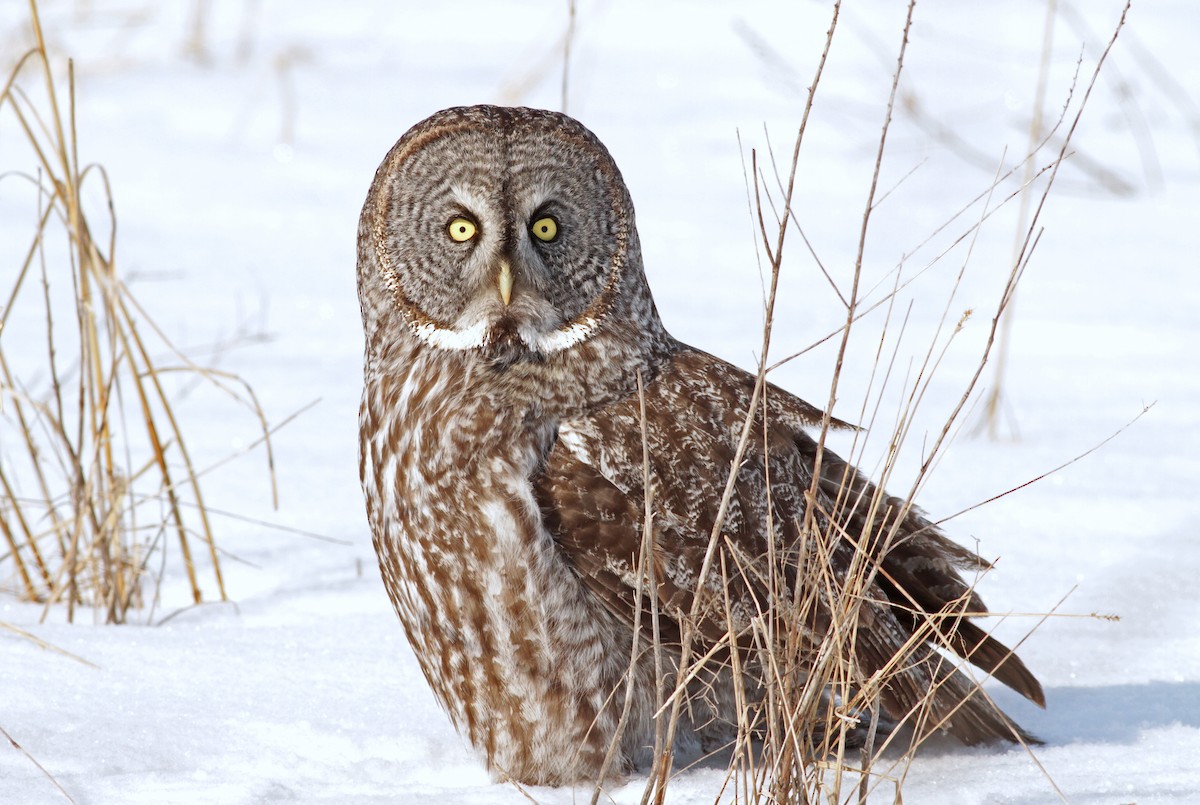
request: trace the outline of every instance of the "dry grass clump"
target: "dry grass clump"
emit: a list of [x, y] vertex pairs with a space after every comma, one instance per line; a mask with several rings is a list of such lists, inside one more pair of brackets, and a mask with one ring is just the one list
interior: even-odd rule
[[[919, 662], [926, 643], [944, 645], [939, 619], [987, 614], [968, 611], [965, 594], [959, 607], [928, 614], [914, 603], [912, 614], [918, 618], [912, 639], [884, 668], [867, 675], [856, 660], [861, 611], [882, 571], [881, 560], [893, 547], [914, 499], [978, 397], [978, 383], [991, 356], [1001, 321], [1038, 242], [1041, 213], [1100, 70], [1125, 21], [1124, 12], [1090, 79], [1074, 84], [1058, 121], [1019, 164], [994, 179], [975, 200], [938, 231], [955, 222], [963, 229], [951, 247], [962, 246], [966, 254], [947, 296], [944, 312], [926, 351], [903, 382], [902, 399], [875, 488], [867, 490], [847, 474], [832, 507], [818, 513], [823, 494], [817, 488], [826, 437], [832, 424], [827, 412], [818, 436], [817, 468], [797, 549], [744, 562], [722, 538], [722, 521], [735, 491], [735, 473], [728, 480], [690, 613], [683, 613], [681, 647], [646, 646], [635, 637], [634, 663], [642, 652], [681, 654], [680, 666], [667, 672], [676, 682], [661, 695], [656, 745], [642, 803], [663, 803], [675, 773], [672, 740], [688, 700], [688, 683], [713, 675], [712, 668], [729, 665], [740, 710], [737, 739], [724, 749], [730, 760], [720, 801], [781, 803], [903, 801], [902, 784], [918, 747], [942, 728], [948, 716], [933, 716], [934, 685], [896, 733], [883, 728], [877, 697], [890, 681]], [[981, 227], [997, 209], [1029, 193], [1031, 213], [990, 318], [979, 359], [958, 400], [932, 438], [914, 434], [915, 415], [948, 348], [972, 313], [955, 314], [954, 298]], [[872, 301], [861, 285], [864, 247], [878, 197], [877, 186], [901, 76], [915, 2], [909, 3], [850, 278], [835, 290], [845, 305], [845, 325], [818, 342], [840, 339], [826, 412], [833, 407], [852, 329], [864, 316], [882, 307], [886, 322], [872, 371], [873, 400], [863, 399], [862, 422], [876, 423], [883, 387], [894, 382], [895, 354], [887, 354], [887, 329], [904, 329], [891, 320], [896, 294], [913, 280], [895, 269], [891, 291]], [[789, 170], [763, 170], [752, 152], [754, 198], [762, 249], [770, 268], [760, 362], [751, 410], [761, 407], [764, 424], [767, 373], [797, 356], [768, 362], [776, 294], [788, 232], [799, 227], [792, 214], [793, 189], [806, 126], [837, 25], [840, 3], [835, 3], [825, 48], [810, 87]], [[727, 592], [723, 603], [729, 630], [719, 645], [698, 657], [700, 610], [711, 605], [705, 581], [715, 578]], [[884, 496], [904, 446], [919, 439], [922, 462], [898, 512]], [[728, 590], [732, 587], [761, 589], [753, 632], [753, 671], [746, 666], [745, 631], [739, 633]], [[769, 437], [747, 417], [732, 465], [736, 469], [751, 450], [768, 451]], [[654, 588], [653, 504], [647, 499], [642, 565], [644, 590]], [[856, 549], [849, 569], [834, 570], [830, 546], [849, 542]], [[833, 618], [814, 647], [811, 625], [817, 612], [830, 612]], [[978, 679], [963, 659], [941, 651], [938, 662]], [[870, 430], [856, 433], [848, 459], [860, 458]], [[944, 258], [949, 249], [934, 257], [917, 275]], [[869, 523], [865, 532], [852, 530], [854, 521]], [[1025, 170], [1042, 153], [1042, 166]], [[1036, 178], [1045, 179], [1037, 192], [1030, 185]], [[978, 686], [971, 695], [988, 697]], [[603, 797], [597, 785], [592, 802]], [[975, 222], [960, 220], [970, 211]]]
[[[35, 167], [0, 174], [8, 182], [28, 181], [35, 189], [36, 217], [30, 242], [0, 312], [0, 415], [4, 432], [0, 452], [0, 564], [23, 599], [47, 604], [65, 603], [70, 621], [79, 605], [95, 608], [103, 622], [120, 623], [145, 602], [157, 568], [172, 545], [179, 551], [194, 603], [207, 596], [226, 600], [220, 560], [197, 472], [170, 398], [172, 372], [197, 376], [253, 411], [267, 437], [266, 422], [249, 386], [236, 377], [197, 366], [175, 349], [119, 277], [114, 259], [116, 223], [107, 176], [99, 165], [80, 166], [75, 121], [74, 65], [68, 63], [65, 89], [54, 77], [35, 2], [30, 3], [35, 46], [16, 63], [0, 92], [0, 126], [12, 126], [35, 160]], [[97, 185], [106, 204], [98, 221], [83, 200], [84, 185]]]

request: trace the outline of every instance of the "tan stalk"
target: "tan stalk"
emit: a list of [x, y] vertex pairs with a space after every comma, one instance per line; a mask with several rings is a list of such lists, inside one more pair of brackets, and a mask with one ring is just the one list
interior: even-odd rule
[[[753, 433], [753, 415], [758, 406], [765, 382], [775, 301], [783, 250], [798, 159], [816, 91], [828, 57], [840, 11], [840, 0], [834, 3], [831, 22], [813, 82], [810, 88], [793, 150], [792, 167], [774, 251], [770, 248], [765, 228], [762, 233], [771, 269], [770, 289], [765, 304], [765, 316], [760, 364], [746, 418], [730, 468], [730, 473], [720, 501], [709, 543], [696, 583], [696, 590], [690, 612], [682, 624], [682, 640], [679, 675], [676, 682], [677, 693], [671, 697], [673, 701], [666, 739], [668, 747], [672, 745], [681, 713], [682, 689], [693, 672], [695, 661], [691, 655], [696, 618], [707, 597], [706, 584], [719, 543], [721, 531], [736, 486], [737, 474]], [[669, 775], [671, 757], [667, 754], [660, 770], [658, 761], [642, 801], [644, 805], [650, 796], [655, 778], [665, 780]], [[665, 789], [659, 789], [658, 802], [665, 794]]]
[[[979, 430], [986, 429], [989, 439], [999, 439], [999, 419], [1004, 402], [1003, 391], [1008, 359], [1009, 344], [1013, 315], [1011, 310], [1003, 317], [993, 376], [993, 383], [985, 398], [983, 419], [980, 423]], [[1057, 0], [1047, 0], [1041, 56], [1030, 124], [1028, 148], [1033, 154], [1042, 135], [1043, 117], [1052, 48], [1057, 5]], [[1033, 177], [1033, 162], [1026, 159], [1014, 238], [1011, 262], [1019, 262], [1026, 229], [1030, 199], [1029, 186]], [[1014, 436], [1018, 435], [1015, 420], [1012, 424]]]
[[[37, 225], [0, 319], [0, 412], [22, 432], [22, 442], [5, 443], [5, 460], [0, 466], [0, 533], [25, 597], [51, 605], [65, 601], [68, 620], [73, 620], [77, 604], [93, 606], [105, 622], [125, 622], [130, 611], [140, 606], [151, 555], [166, 549], [157, 535], [144, 542], [142, 534], [173, 533], [193, 600], [198, 603], [205, 597], [191, 541], [204, 541], [218, 598], [227, 599], [219, 556], [197, 470], [162, 375], [176, 370], [192, 373], [254, 412], [262, 429], [273, 497], [275, 492], [270, 432], [252, 389], [238, 377], [197, 366], [178, 351], [118, 277], [115, 263], [116, 221], [107, 174], [98, 166], [80, 166], [73, 63], [68, 60], [66, 90], [61, 96], [53, 74], [36, 0], [29, 1], [34, 47], [19, 59], [0, 93], [0, 123], [6, 110], [28, 144], [38, 167], [36, 178], [21, 173], [34, 184], [38, 206]], [[45, 399], [27, 387], [19, 373], [29, 365], [28, 351], [15, 366], [4, 349], [12, 343], [10, 312], [19, 303], [35, 258], [41, 266], [47, 364], [35, 370], [49, 375]], [[110, 220], [106, 251], [95, 241], [80, 189], [92, 173], [99, 176]], [[142, 332], [146, 330], [183, 366], [160, 368]], [[21, 78], [33, 68], [46, 99], [40, 104], [22, 89]], [[138, 508], [158, 500], [165, 521], [143, 526]], [[56, 233], [68, 247], [56, 266], [47, 259], [46, 242]], [[64, 307], [74, 316], [66, 340], [60, 339]], [[63, 306], [51, 287], [72, 291], [72, 305]], [[26, 485], [35, 486], [40, 497], [22, 496]]]
[[[771, 270], [759, 374], [689, 613], [681, 619], [682, 665], [674, 689], [658, 712], [670, 711], [669, 738], [687, 702], [686, 688], [713, 659], [717, 646], [700, 656], [691, 656], [699, 618], [709, 609], [703, 599], [714, 594], [706, 578], [717, 570], [724, 590], [726, 638], [738, 680], [745, 683], [749, 668], [741, 663], [740, 642], [747, 639], [760, 665], [756, 671], [764, 687], [761, 703], [749, 698], [737, 684], [738, 732], [723, 789], [748, 802], [867, 801], [885, 787], [898, 803], [915, 748], [943, 726], [961, 704], [932, 711], [933, 696], [952, 674], [967, 671], [963, 660], [930, 651], [929, 646], [948, 646], [941, 624], [948, 619], [985, 615], [966, 611], [969, 593], [940, 613], [924, 613], [914, 600], [908, 606], [918, 618], [912, 636], [881, 669], [866, 677], [856, 658], [862, 610], [880, 577], [899, 589], [878, 562], [894, 548], [913, 500], [954, 437], [992, 351], [998, 325], [1037, 246], [1040, 214], [1109, 50], [1102, 55], [1054, 161], [1034, 171], [1032, 156], [1063, 123], [1071, 96], [1059, 120], [1017, 167], [998, 172], [988, 187], [919, 245], [918, 249], [974, 205], [980, 204], [977, 220], [913, 276], [901, 277], [907, 257], [886, 277], [892, 288], [870, 304], [861, 287], [865, 242], [872, 214], [882, 199], [878, 192], [883, 155], [899, 90], [915, 3], [910, 1], [861, 226], [849, 293], [841, 293], [790, 211], [799, 140], [786, 185], [774, 171], [782, 196], [778, 204], [767, 190], [753, 150], [753, 213]], [[757, 411], [765, 418], [765, 374], [795, 356], [767, 364], [775, 294], [788, 222], [799, 231], [818, 267], [846, 306], [846, 322], [823, 340], [841, 336], [818, 443], [818, 457], [798, 546], [791, 554], [780, 554], [775, 539], [769, 539], [766, 557], [742, 557], [720, 531]], [[861, 418], [874, 425], [893, 373], [909, 317], [905, 314], [889, 357], [884, 357], [897, 294], [964, 242], [967, 250], [928, 348], [903, 380], [904, 401], [898, 410], [874, 494], [847, 472], [831, 500], [817, 487], [822, 481], [821, 457], [853, 326], [864, 316], [884, 305], [886, 314]], [[994, 312], [977, 368], [961, 396], [924, 449], [919, 470], [897, 511], [882, 491], [896, 469], [901, 446], [914, 438], [917, 410], [924, 403], [932, 378], [970, 315], [952, 316], [953, 301], [981, 228], [995, 212], [1044, 176], [1046, 182]], [[877, 700], [888, 681], [915, 662], [933, 662], [931, 688], [906, 719], [914, 730], [913, 742], [894, 759], [883, 755], [896, 743], [896, 732], [876, 740], [880, 716]], [[766, 600], [753, 599], [756, 611], [750, 635], [737, 636], [728, 591], [731, 580], [743, 589], [765, 589]], [[643, 801], [663, 801], [671, 760], [666, 756], [652, 770]], [[807, 632], [807, 612], [829, 611], [832, 620], [819, 636]], [[848, 570], [835, 570], [831, 547], [840, 543], [855, 548]], [[1019, 188], [996, 203], [997, 189], [1021, 167], [1026, 171]], [[763, 216], [765, 210], [774, 210], [781, 232], [773, 245]], [[867, 744], [855, 755], [847, 740], [861, 724]], [[771, 482], [766, 422], [762, 428], [766, 488]], [[852, 515], [871, 525], [863, 534], [847, 531]], [[865, 444], [867, 434], [855, 433], [851, 459]], [[795, 569], [795, 585], [784, 583], [783, 567]], [[761, 748], [751, 748], [747, 735], [761, 735]], [[1124, 25], [1126, 6], [1108, 47]], [[874, 408], [868, 409], [881, 368]], [[768, 513], [767, 532], [775, 531]], [[981, 688], [971, 695], [988, 697]]]

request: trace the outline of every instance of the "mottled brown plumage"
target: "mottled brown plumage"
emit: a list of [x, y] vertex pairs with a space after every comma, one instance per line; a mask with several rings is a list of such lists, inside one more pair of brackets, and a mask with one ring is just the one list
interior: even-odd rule
[[[559, 784], [595, 779], [617, 730], [638, 607], [643, 634], [650, 635], [649, 592], [639, 600], [637, 563], [649, 477], [660, 626], [670, 670], [678, 656], [681, 622], [694, 605], [700, 568], [753, 391], [752, 375], [672, 339], [660, 322], [643, 272], [631, 200], [614, 162], [595, 136], [569, 117], [549, 112], [481, 106], [442, 111], [407, 132], [380, 165], [359, 221], [358, 280], [366, 343], [359, 468], [383, 580], [426, 678], [453, 721], [496, 772], [528, 783]], [[888, 497], [867, 516], [875, 487], [826, 450], [813, 515], [822, 533], [843, 534], [821, 550], [831, 578], [844, 577], [858, 549], [879, 571], [859, 615], [855, 657], [866, 676], [886, 665], [927, 621], [939, 625], [879, 695], [885, 713], [902, 721], [935, 685], [929, 716], [966, 742], [1024, 737], [934, 646], [954, 651], [1040, 704], [1042, 689], [1017, 658], [959, 613], [985, 611], [958, 571], [983, 569], [983, 560], [948, 540], [919, 513]], [[801, 533], [817, 447], [808, 430], [820, 424], [821, 411], [771, 385], [754, 427], [767, 437], [740, 466], [719, 554], [731, 576], [727, 592], [713, 573], [697, 612], [701, 652], [721, 642], [732, 624], [749, 675], [757, 665], [754, 618], [774, 603], [765, 570], [768, 554], [778, 557], [788, 586], [804, 585], [798, 559], [816, 536]], [[729, 666], [718, 664], [692, 686], [677, 749], [723, 741], [735, 720]], [[648, 653], [635, 669], [630, 712], [613, 772], [630, 769], [653, 743], [654, 671]], [[803, 633], [816, 647], [830, 622], [828, 596], [817, 594]], [[637, 384], [645, 381], [647, 475]], [[904, 513], [887, 545], [871, 537]]]

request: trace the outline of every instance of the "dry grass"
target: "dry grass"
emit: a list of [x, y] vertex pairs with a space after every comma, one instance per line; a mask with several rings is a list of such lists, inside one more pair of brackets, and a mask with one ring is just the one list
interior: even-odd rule
[[[95, 607], [107, 622], [122, 622], [145, 598], [152, 555], [176, 545], [195, 602], [210, 594], [225, 599], [219, 559], [198, 479], [168, 395], [167, 373], [183, 370], [203, 378], [263, 418], [250, 389], [236, 377], [205, 370], [178, 354], [121, 282], [114, 266], [115, 216], [106, 222], [107, 242], [98, 243], [81, 195], [84, 182], [100, 183], [112, 217], [106, 177], [98, 166], [80, 168], [74, 122], [74, 85], [69, 67], [65, 102], [61, 102], [33, 3], [37, 45], [16, 66], [0, 94], [0, 124], [14, 119], [37, 158], [37, 218], [34, 235], [0, 317], [0, 413], [19, 438], [0, 443], [0, 531], [7, 553], [0, 556], [24, 598], [52, 604]], [[851, 534], [839, 526], [853, 508], [882, 509], [880, 496], [859, 500], [848, 487], [829, 514], [826, 531], [813, 516], [801, 528], [814, 552], [767, 557], [760, 622], [762, 705], [747, 688], [738, 650], [730, 652], [741, 716], [730, 757], [725, 796], [740, 802], [843, 802], [878, 797], [900, 801], [904, 777], [916, 747], [938, 727], [917, 712], [918, 740], [901, 748], [876, 731], [876, 693], [909, 659], [903, 652], [877, 674], [867, 677], [854, 661], [857, 615], [880, 568], [873, 559], [894, 540], [893, 520], [882, 519], [873, 533]], [[658, 640], [651, 646], [661, 707], [644, 802], [664, 802], [676, 770], [670, 747], [686, 706], [685, 684], [713, 662], [713, 652], [696, 655], [698, 610], [705, 604], [704, 579], [713, 575], [728, 584], [752, 572], [723, 542], [720, 523], [734, 492], [734, 478], [725, 487], [690, 618], [684, 620], [682, 660], [677, 672], [669, 675]], [[825, 49], [812, 82], [786, 179], [772, 195], [767, 177], [780, 171], [762, 169], [752, 153], [752, 183], [762, 247], [770, 270], [760, 362], [752, 409], [761, 405], [768, 374], [786, 360], [769, 363], [774, 307], [789, 232], [799, 229], [792, 216], [792, 195], [808, 118], [838, 21], [836, 3]], [[827, 410], [833, 406], [852, 329], [863, 317], [883, 308], [890, 322], [895, 295], [913, 280], [896, 273], [891, 293], [869, 302], [861, 284], [865, 243], [908, 40], [905, 24], [851, 275], [837, 291], [847, 308], [844, 326], [820, 340], [840, 339]], [[1019, 240], [976, 371], [930, 445], [923, 445], [924, 461], [904, 501], [909, 506], [975, 398], [976, 384], [989, 360], [997, 327], [1038, 241], [1040, 201]], [[887, 486], [943, 352], [966, 318], [952, 315], [955, 285], [948, 294], [945, 314], [895, 419], [884, 464], [876, 480]], [[978, 216], [954, 242], [969, 244], [996, 209], [1020, 196], [1020, 191], [996, 199], [1001, 183], [1023, 169], [1022, 189], [1046, 175], [1041, 201], [1049, 191], [1104, 58], [1100, 60], [1072, 121], [1055, 144], [1061, 146], [1050, 164], [1034, 170], [1032, 156], [994, 180], [976, 201]], [[14, 342], [6, 325], [18, 304], [44, 306], [43, 337]], [[820, 645], [813, 648], [800, 627], [818, 603], [837, 615]], [[641, 582], [654, 589], [653, 501], [646, 498]], [[847, 539], [860, 546], [849, 573], [834, 574], [824, 548]], [[29, 364], [25, 356], [33, 348], [45, 351], [45, 376], [36, 384], [9, 366]], [[734, 464], [752, 450], [766, 450], [766, 437], [746, 419]], [[894, 358], [881, 343], [875, 359], [881, 386], [890, 382]], [[62, 240], [68, 260], [59, 264], [47, 259], [49, 241]], [[565, 108], [571, 28], [561, 43]], [[927, 618], [908, 649], [935, 635], [936, 623]], [[45, 94], [39, 104], [21, 87], [26, 79], [41, 83]], [[860, 750], [852, 746], [851, 735], [865, 723], [868, 743]], [[876, 421], [879, 404], [863, 399], [863, 421]], [[787, 584], [783, 565], [798, 567], [802, 584]], [[71, 304], [57, 305], [55, 291], [69, 282]], [[731, 607], [724, 602], [730, 629], [725, 648], [737, 637]], [[197, 53], [203, 52], [202, 18], [197, 16]], [[167, 352], [178, 365], [169, 367], [153, 356]], [[831, 422], [818, 431], [822, 447]], [[865, 448], [865, 433], [850, 456]]]
[[[981, 420], [976, 427], [976, 432], [985, 431], [990, 439], [999, 439], [1002, 415], [1008, 413], [1004, 396], [1004, 383], [1008, 362], [1008, 352], [1014, 315], [1010, 309], [1002, 319], [999, 342], [993, 369], [993, 381], [983, 401]], [[1029, 129], [1028, 152], [1035, 153], [1043, 136], [1043, 116], [1050, 66], [1057, 5], [1056, 0], [1048, 0], [1043, 33], [1043, 41]], [[1012, 262], [1019, 259], [1028, 228], [1029, 208], [1033, 194], [1031, 185], [1035, 171], [1033, 160], [1025, 160], [1022, 178], [1022, 190], [1014, 235]], [[1010, 414], [1008, 422], [1012, 435], [1016, 436], [1018, 432], [1016, 421]]]
[[[169, 396], [174, 373], [200, 378], [252, 411], [262, 428], [270, 462], [266, 422], [249, 386], [237, 377], [197, 366], [175, 349], [119, 277], [114, 261], [116, 220], [106, 174], [100, 166], [79, 164], [73, 64], [68, 63], [65, 87], [54, 77], [35, 2], [29, 3], [36, 45], [18, 61], [0, 92], [0, 125], [14, 124], [36, 162], [35, 173], [4, 173], [7, 182], [26, 180], [35, 188], [37, 215], [32, 238], [0, 314], [0, 408], [7, 433], [0, 458], [0, 538], [8, 550], [0, 556], [22, 598], [46, 604], [65, 603], [68, 621], [80, 606], [93, 607], [104, 622], [122, 623], [157, 590], [149, 583], [161, 578], [149, 562], [175, 546], [194, 601], [226, 597], [219, 555], [196, 468]], [[84, 201], [84, 186], [98, 184], [107, 220], [96, 221]], [[97, 239], [98, 224], [109, 235]]]
[[[797, 548], [747, 561], [722, 534], [722, 523], [735, 491], [736, 476], [730, 473], [689, 613], [683, 613], [680, 659], [671, 690], [660, 691], [657, 736], [642, 802], [664, 803], [674, 773], [673, 740], [688, 704], [688, 682], [703, 677], [707, 665], [729, 664], [739, 711], [738, 735], [730, 746], [724, 789], [715, 799], [751, 803], [903, 801], [903, 783], [918, 748], [945, 724], [931, 713], [935, 689], [904, 720], [907, 730], [889, 733], [880, 729], [879, 692], [916, 659], [924, 643], [939, 643], [938, 619], [966, 615], [966, 602], [952, 611], [922, 613], [911, 641], [882, 668], [868, 675], [856, 660], [860, 610], [868, 604], [881, 569], [880, 560], [897, 543], [899, 525], [978, 398], [978, 384], [992, 354], [1002, 320], [1038, 242], [1041, 213], [1101, 69], [1125, 21], [1124, 12], [1090, 78], [1074, 84], [1057, 123], [1033, 141], [1030, 152], [1017, 166], [998, 172], [987, 189], [949, 221], [963, 227], [953, 246], [964, 245], [966, 255], [948, 291], [944, 310], [925, 353], [903, 383], [902, 407], [895, 416], [877, 486], [869, 497], [847, 480], [833, 502], [817, 487], [830, 421], [827, 413], [818, 433], [817, 465]], [[955, 312], [954, 300], [980, 230], [997, 209], [1021, 197], [1029, 206], [1006, 280], [992, 311], [976, 368], [932, 440], [914, 435], [918, 412], [945, 353], [972, 314]], [[841, 288], [818, 262], [818, 267], [845, 305], [845, 325], [817, 342], [840, 339], [826, 410], [833, 408], [852, 330], [863, 317], [883, 307], [886, 320], [872, 371], [872, 386], [862, 404], [862, 421], [875, 425], [884, 387], [893, 382], [899, 338], [887, 352], [888, 328], [903, 330], [907, 322], [892, 320], [896, 295], [914, 279], [894, 270], [892, 290], [873, 302], [861, 286], [864, 246], [878, 199], [878, 181], [899, 89], [915, 2], [910, 2], [897, 56], [851, 275]], [[796, 355], [768, 362], [776, 297], [788, 232], [800, 228], [792, 215], [793, 188], [808, 119], [837, 26], [840, 3], [835, 3], [825, 47], [814, 77], [784, 181], [772, 155], [768, 171], [751, 152], [754, 211], [769, 273], [760, 361], [751, 410], [761, 407], [765, 431], [767, 374]], [[730, 585], [746, 588], [750, 579], [762, 590], [753, 629], [753, 673], [737, 647], [748, 636], [735, 625]], [[701, 611], [709, 604], [706, 580], [715, 577], [726, 594], [723, 605], [728, 629], [719, 646], [699, 654]], [[899, 512], [889, 512], [884, 494], [906, 443], [919, 439], [922, 461]], [[768, 433], [757, 431], [748, 415], [732, 465], [737, 468], [750, 450], [768, 451]], [[653, 501], [646, 497], [642, 585], [654, 589], [653, 563], [644, 560], [653, 550]], [[832, 545], [848, 542], [856, 548], [848, 571], [836, 571], [831, 560]], [[804, 627], [818, 610], [832, 613], [832, 621], [814, 646], [812, 633]], [[645, 651], [655, 652], [657, 679], [662, 679], [659, 643], [648, 647], [635, 640], [633, 662]], [[861, 457], [872, 429], [856, 433], [849, 459]], [[872, 525], [868, 533], [854, 533], [849, 525], [855, 514]], [[945, 652], [945, 665], [970, 673], [966, 662]], [[1037, 169], [1034, 161], [1053, 142], [1050, 162]], [[1002, 184], [1019, 177], [1017, 191], [1001, 191]], [[1044, 178], [1039, 195], [1029, 187], [1036, 178]], [[1030, 633], [1049, 615], [1034, 615]], [[971, 209], [978, 213], [974, 222], [960, 223]], [[947, 256], [942, 251], [918, 275]], [[1047, 773], [1047, 788], [1059, 791]], [[789, 569], [800, 581], [788, 582]], [[987, 698], [978, 686], [972, 695]], [[603, 795], [597, 785], [592, 802]]]

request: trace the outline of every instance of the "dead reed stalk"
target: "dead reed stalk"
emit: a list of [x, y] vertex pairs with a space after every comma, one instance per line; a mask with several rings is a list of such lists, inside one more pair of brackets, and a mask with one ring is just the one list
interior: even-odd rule
[[[31, 241], [0, 316], [0, 414], [9, 433], [0, 445], [0, 533], [7, 549], [0, 562], [10, 566], [21, 596], [31, 601], [66, 604], [68, 621], [78, 606], [94, 607], [106, 623], [121, 623], [145, 601], [151, 556], [176, 544], [194, 603], [204, 599], [202, 576], [207, 571], [217, 598], [226, 600], [220, 560], [196, 470], [163, 377], [179, 368], [163, 366], [154, 355], [166, 352], [193, 373], [251, 409], [261, 425], [270, 462], [270, 446], [265, 419], [248, 385], [235, 376], [199, 368], [176, 350], [118, 276], [114, 260], [116, 221], [107, 175], [99, 165], [80, 165], [76, 124], [74, 66], [68, 61], [65, 98], [53, 72], [35, 0], [29, 2], [35, 45], [17, 62], [0, 93], [0, 121], [14, 120], [36, 163], [35, 173], [8, 173], [6, 178], [24, 178], [34, 186], [39, 211]], [[99, 181], [106, 204], [108, 237], [102, 244], [82, 199], [83, 185]], [[41, 334], [14, 333], [15, 309], [43, 304]]]
[[[764, 472], [770, 472], [767, 414], [768, 372], [796, 356], [771, 364], [769, 357], [775, 302], [788, 230], [799, 227], [792, 210], [793, 191], [805, 130], [837, 25], [841, 2], [835, 2], [825, 48], [810, 86], [786, 182], [778, 180], [778, 205], [753, 150], [751, 154], [754, 206], [760, 239], [770, 267], [759, 366], [751, 403], [698, 578], [690, 612], [672, 613], [681, 625], [681, 644], [670, 646], [672, 688], [660, 693], [655, 746], [642, 803], [663, 803], [673, 775], [673, 738], [689, 703], [689, 687], [708, 672], [729, 671], [739, 712], [722, 799], [731, 791], [734, 802], [810, 803], [890, 800], [901, 803], [904, 780], [918, 748], [954, 714], [934, 711], [934, 697], [951, 672], [967, 671], [966, 661], [946, 651], [930, 653], [929, 645], [946, 646], [942, 621], [987, 614], [969, 611], [974, 584], [951, 606], [931, 614], [912, 602], [915, 625], [911, 639], [881, 668], [869, 674], [857, 661], [862, 612], [884, 570], [882, 559], [898, 544], [915, 496], [962, 425], [994, 346], [1001, 321], [1037, 245], [1044, 205], [1105, 61], [1124, 24], [1127, 5], [1076, 106], [1069, 126], [1064, 126], [1076, 84], [1052, 133], [1066, 127], [1050, 165], [1028, 170], [1017, 192], [996, 192], [1021, 166], [1001, 171], [967, 209], [978, 208], [978, 216], [953, 243], [966, 245], [966, 255], [949, 289], [941, 318], [915, 371], [903, 381], [903, 398], [875, 486], [866, 483], [849, 469], [866, 445], [867, 431], [856, 431], [847, 465], [834, 458], [824, 472], [825, 446], [851, 331], [862, 318], [882, 306], [887, 314], [871, 374], [882, 374], [877, 397], [869, 389], [861, 407], [864, 421], [877, 421], [883, 388], [893, 382], [899, 339], [889, 357], [885, 348], [897, 294], [911, 282], [897, 267], [890, 292], [871, 302], [862, 287], [863, 249], [877, 202], [877, 189], [916, 3], [909, 1], [847, 290], [835, 288], [847, 311], [843, 326], [821, 340], [840, 338], [805, 511], [795, 546], [768, 537], [766, 557], [744, 557], [721, 532], [744, 456], [760, 448]], [[914, 439], [916, 416], [947, 349], [971, 318], [971, 311], [956, 315], [953, 303], [980, 229], [997, 209], [1017, 198], [1038, 177], [1046, 177], [990, 318], [976, 368], [932, 439], [920, 445], [922, 460], [906, 496], [888, 499], [885, 492], [904, 446]], [[927, 693], [903, 720], [904, 731], [882, 730], [879, 696], [892, 680], [931, 656], [937, 672]], [[709, 578], [718, 579], [728, 632], [711, 650], [697, 654], [699, 624], [714, 595]], [[759, 591], [751, 634], [736, 626], [729, 591], [733, 585]], [[653, 567], [654, 509], [648, 476], [641, 567]], [[838, 568], [832, 558], [835, 545], [853, 546], [850, 567]], [[815, 633], [809, 626], [818, 612], [831, 613], [829, 623]], [[1029, 165], [1050, 138], [1047, 134], [1020, 165]], [[639, 570], [640, 584], [653, 590], [653, 574]], [[825, 485], [832, 475], [842, 480], [835, 495]], [[971, 696], [988, 698], [970, 675]], [[767, 225], [766, 205], [775, 210], [774, 226]], [[642, 656], [636, 635], [632, 663]], [[778, 524], [766, 522], [767, 533], [775, 534]], [[947, 255], [942, 251], [919, 275]]]

